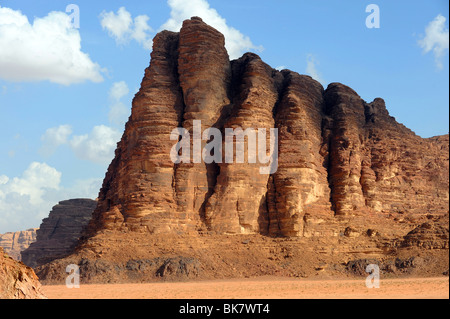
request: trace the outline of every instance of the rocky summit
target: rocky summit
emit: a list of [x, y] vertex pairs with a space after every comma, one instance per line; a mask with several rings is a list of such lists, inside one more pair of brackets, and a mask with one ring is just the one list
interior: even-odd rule
[[[197, 17], [185, 21], [179, 33], [162, 31], [154, 39], [150, 65], [146, 70], [141, 86], [132, 103], [132, 112], [105, 177], [96, 208], [84, 237], [72, 255], [39, 268], [39, 275], [46, 281], [62, 280], [66, 264], [80, 264], [82, 280], [88, 282], [142, 281], [163, 276], [214, 278], [265, 275], [308, 276], [319, 273], [347, 273], [365, 261], [376, 260], [390, 273], [440, 274], [448, 269], [449, 135], [423, 139], [391, 117], [382, 98], [367, 103], [351, 88], [339, 83], [332, 83], [326, 88], [310, 77], [289, 70], [277, 71], [262, 61], [257, 54], [247, 53], [237, 60], [229, 61], [223, 35]], [[261, 174], [259, 163], [246, 159], [242, 163], [221, 161], [208, 163], [191, 160], [174, 163], [170, 155], [175, 143], [171, 135], [175, 127], [195, 135], [195, 121], [201, 121], [202, 129], [215, 128], [225, 136], [227, 129], [277, 129], [278, 168], [269, 174]], [[420, 257], [424, 262], [400, 262]], [[244, 151], [251, 144], [248, 137], [244, 143]], [[258, 143], [270, 143], [268, 135]], [[416, 265], [407, 269], [397, 265]], [[209, 136], [200, 143], [203, 149]], [[188, 146], [195, 150], [192, 140]]]

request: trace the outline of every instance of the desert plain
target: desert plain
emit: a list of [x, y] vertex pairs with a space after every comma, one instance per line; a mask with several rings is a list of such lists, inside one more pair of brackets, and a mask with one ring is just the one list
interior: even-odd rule
[[80, 288], [68, 288], [64, 285], [43, 285], [43, 291], [49, 299], [449, 299], [449, 277], [421, 278], [380, 279], [380, 288], [366, 288], [365, 279], [317, 279], [295, 279], [275, 277], [259, 277], [257, 278], [178, 282], [168, 282], [133, 284], [96, 284], [80, 285]]

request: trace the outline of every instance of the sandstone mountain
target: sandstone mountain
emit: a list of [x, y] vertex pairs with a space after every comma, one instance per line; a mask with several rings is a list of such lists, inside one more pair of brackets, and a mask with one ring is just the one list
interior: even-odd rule
[[[265, 64], [257, 54], [249, 53], [236, 60], [229, 60], [223, 35], [195, 17], [185, 21], [179, 33], [163, 31], [156, 35], [150, 62], [140, 88], [133, 101], [132, 112], [100, 190], [98, 203], [84, 238], [72, 255], [39, 268], [39, 273], [46, 281], [61, 280], [66, 263], [79, 263], [85, 281], [152, 280], [149, 276], [161, 274], [209, 277], [245, 276], [272, 274], [307, 276], [321, 270], [344, 272], [351, 261], [376, 259], [394, 273], [403, 271], [401, 265], [416, 265], [420, 263], [395, 263], [396, 259], [422, 258], [429, 274], [443, 273], [448, 266], [449, 135], [423, 139], [390, 116], [383, 99], [366, 102], [354, 90], [340, 83], [332, 83], [326, 88], [310, 77], [288, 70], [278, 71]], [[194, 120], [201, 120], [203, 129], [214, 127], [224, 132], [227, 128], [278, 128], [278, 168], [274, 174], [260, 174], [260, 165], [247, 160], [243, 163], [174, 163], [169, 156], [175, 141], [170, 139], [172, 130], [179, 127], [193, 133]]]
[[39, 283], [38, 278], [32, 269], [26, 266], [22, 263], [15, 260], [6, 254], [0, 246], [0, 299], [42, 299], [46, 298], [41, 289], [41, 284]]
[[4, 234], [0, 234], [0, 245], [8, 255], [16, 260], [21, 261], [21, 252], [27, 248], [32, 243], [36, 240], [36, 234], [37, 228], [33, 228], [24, 231], [10, 232]]
[[31, 267], [35, 267], [51, 261], [57, 258], [61, 258], [70, 252], [76, 245], [81, 235], [83, 228], [87, 226], [92, 216], [93, 211], [97, 205], [96, 201], [89, 199], [72, 199], [59, 202], [59, 205], [54, 206], [48, 217], [43, 220], [37, 232], [36, 241], [32, 243], [29, 247], [22, 252], [22, 261], [27, 265]]

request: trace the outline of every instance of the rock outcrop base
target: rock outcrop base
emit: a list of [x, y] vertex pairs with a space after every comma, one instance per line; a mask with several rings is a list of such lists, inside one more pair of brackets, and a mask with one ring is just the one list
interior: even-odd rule
[[0, 246], [0, 299], [44, 299], [46, 298], [41, 289], [41, 285], [37, 277], [32, 268], [26, 266], [22, 263], [13, 259], [6, 254]]

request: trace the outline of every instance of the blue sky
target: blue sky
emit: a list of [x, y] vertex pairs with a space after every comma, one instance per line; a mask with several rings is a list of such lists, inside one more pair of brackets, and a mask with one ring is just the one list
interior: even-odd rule
[[[379, 96], [384, 98], [391, 115], [422, 137], [447, 134], [449, 125], [448, 1], [363, 1], [359, 0], [341, 1], [258, 0], [242, 1], [195, 0], [109, 1], [50, 1], [0, 0], [0, 233], [36, 227], [58, 201], [78, 197], [95, 198], [131, 109], [131, 100], [139, 88], [145, 69], [149, 65], [152, 39], [157, 32], [165, 28], [176, 31], [183, 19], [198, 15], [225, 34], [229, 53], [234, 59], [247, 51], [257, 52], [271, 67], [286, 68], [313, 76], [325, 86], [332, 82], [341, 82], [353, 88], [368, 102]], [[372, 3], [379, 6], [380, 28], [366, 28], [366, 18], [372, 13], [365, 10]], [[79, 28], [74, 28], [66, 9], [70, 3], [79, 7]]]

